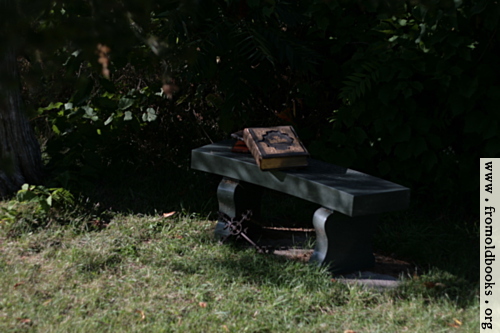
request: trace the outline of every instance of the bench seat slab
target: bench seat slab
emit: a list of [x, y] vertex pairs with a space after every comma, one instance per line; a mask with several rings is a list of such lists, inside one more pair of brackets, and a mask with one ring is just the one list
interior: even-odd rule
[[243, 181], [298, 197], [302, 199], [316, 203], [323, 207], [351, 216], [359, 216], [376, 214], [391, 211], [406, 209], [409, 204], [410, 190], [400, 185], [350, 169], [311, 159], [307, 167], [294, 169], [266, 171], [260, 170], [252, 155], [230, 152], [234, 141], [230, 140], [208, 145], [192, 150], [191, 167], [196, 170], [212, 173], [226, 177]]

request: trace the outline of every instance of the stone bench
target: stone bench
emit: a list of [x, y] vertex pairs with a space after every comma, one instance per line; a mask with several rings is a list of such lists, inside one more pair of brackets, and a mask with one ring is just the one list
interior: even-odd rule
[[[320, 265], [329, 265], [331, 272], [338, 273], [367, 269], [375, 264], [372, 248], [372, 239], [376, 229], [376, 222], [380, 213], [404, 209], [409, 206], [410, 189], [391, 182], [346, 168], [311, 159], [308, 166], [303, 168], [269, 171], [261, 171], [251, 154], [231, 153], [234, 140], [228, 140], [193, 149], [191, 155], [191, 168], [198, 170], [223, 176], [217, 191], [220, 212], [225, 214], [230, 218], [236, 218], [249, 209], [253, 211], [255, 217], [260, 214], [262, 188], [267, 188], [297, 197], [321, 205], [314, 214], [312, 222], [316, 232], [316, 242], [314, 252], [310, 261]], [[219, 219], [215, 233], [220, 237], [227, 233], [226, 222]]]

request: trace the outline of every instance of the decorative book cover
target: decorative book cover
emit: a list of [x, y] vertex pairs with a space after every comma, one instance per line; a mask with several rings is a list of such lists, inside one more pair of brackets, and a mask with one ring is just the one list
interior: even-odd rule
[[293, 127], [289, 126], [277, 126], [279, 127], [256, 128], [246, 128], [243, 132], [243, 139], [255, 159], [261, 170], [266, 170], [287, 168], [307, 166], [309, 154], [299, 139]]

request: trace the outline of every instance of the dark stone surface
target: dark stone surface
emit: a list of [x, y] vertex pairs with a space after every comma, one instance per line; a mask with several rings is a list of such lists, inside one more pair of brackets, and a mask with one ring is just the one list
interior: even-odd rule
[[322, 265], [329, 264], [331, 273], [338, 273], [368, 269], [374, 266], [375, 262], [372, 246], [372, 239], [376, 229], [377, 215], [373, 215], [358, 217], [349, 217], [339, 213], [323, 208], [319, 208], [315, 213], [313, 217], [313, 223], [316, 233], [316, 243], [314, 251], [310, 259], [311, 263]]
[[[252, 220], [258, 220], [260, 216], [260, 212], [262, 192], [261, 188], [257, 186], [243, 182], [233, 180], [227, 178], [223, 178], [218, 187], [217, 194], [219, 205], [219, 212], [224, 214], [231, 218], [238, 218], [249, 209], [252, 213]], [[229, 230], [227, 230], [225, 222], [219, 219], [215, 231], [216, 238], [222, 239], [229, 235]], [[250, 221], [244, 224], [247, 227], [257, 228], [255, 224]]]
[[[260, 215], [261, 189], [263, 187], [289, 194], [322, 205], [313, 215], [313, 223], [316, 233], [316, 245], [310, 260], [311, 264], [328, 265], [330, 270], [337, 274], [368, 269], [374, 266], [375, 262], [372, 247], [372, 241], [379, 213], [407, 208], [409, 204], [409, 189], [391, 182], [352, 170], [310, 159], [307, 168], [266, 171], [260, 169], [251, 155], [231, 152], [234, 141], [228, 140], [192, 150], [191, 168], [223, 176], [217, 191], [220, 212], [231, 218], [237, 218], [247, 210], [251, 210], [256, 218]], [[228, 236], [227, 222], [219, 220], [215, 231], [216, 237], [221, 238]], [[246, 230], [246, 226], [238, 225], [238, 229], [242, 227]]]
[[409, 189], [394, 183], [356, 171], [311, 159], [307, 167], [295, 169], [264, 171], [260, 169], [251, 155], [230, 152], [234, 140], [228, 140], [204, 146], [193, 150], [192, 153], [191, 168], [251, 183], [298, 197], [318, 204], [326, 208], [351, 216], [359, 216], [375, 214], [390, 211], [406, 209], [409, 205], [410, 193]]

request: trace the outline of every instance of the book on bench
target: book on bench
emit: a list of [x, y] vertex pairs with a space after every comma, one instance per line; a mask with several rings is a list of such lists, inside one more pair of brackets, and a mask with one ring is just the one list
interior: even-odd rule
[[268, 170], [308, 166], [309, 153], [299, 139], [293, 127], [289, 126], [278, 126], [276, 127], [254, 128], [245, 128], [243, 132], [243, 139], [256, 161], [261, 170]]

